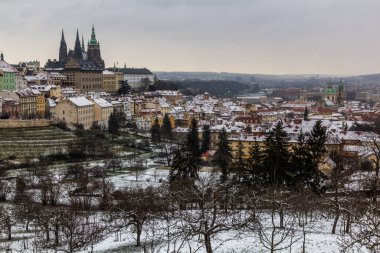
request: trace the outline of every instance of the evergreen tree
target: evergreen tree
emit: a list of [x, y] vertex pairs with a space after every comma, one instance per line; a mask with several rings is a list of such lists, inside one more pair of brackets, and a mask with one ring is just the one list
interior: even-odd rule
[[183, 146], [182, 148], [176, 151], [173, 159], [171, 169], [169, 173], [169, 181], [172, 182], [176, 180], [188, 180], [188, 179], [192, 180], [197, 179], [199, 178], [198, 173], [200, 166], [199, 160], [191, 154], [190, 150], [188, 150], [186, 146]]
[[322, 122], [321, 121], [317, 121], [314, 126], [311, 132], [307, 142], [308, 146], [309, 146], [312, 157], [313, 163], [319, 164], [321, 157], [325, 154], [326, 150], [325, 144], [327, 140], [327, 136], [325, 128], [322, 126]]
[[201, 153], [203, 153], [209, 150], [210, 148], [210, 129], [209, 125], [204, 125], [203, 128], [203, 135], [201, 149]]
[[264, 154], [263, 165], [260, 171], [258, 171], [258, 175], [262, 183], [272, 187], [279, 187], [285, 184], [291, 184], [293, 177], [292, 172], [290, 168], [289, 162], [290, 154], [288, 149], [289, 145], [288, 143], [289, 139], [288, 135], [283, 128], [283, 124], [280, 120], [273, 129], [269, 133], [265, 141], [265, 147]]
[[170, 182], [178, 179], [185, 180], [192, 179], [198, 179], [198, 173], [200, 166], [201, 159], [200, 158], [200, 150], [199, 145], [198, 132], [197, 121], [194, 119], [191, 120], [191, 126], [187, 135], [187, 139], [184, 146], [175, 153], [172, 164], [171, 170], [169, 174], [169, 178]]
[[304, 112], [304, 120], [308, 120], [308, 116], [309, 112], [307, 107], [306, 105]]
[[120, 123], [117, 116], [113, 113], [111, 113], [108, 122], [108, 131], [112, 136], [113, 138], [116, 135], [118, 135], [120, 127]]
[[311, 162], [310, 158], [311, 158], [308, 146], [307, 145], [302, 129], [301, 129], [298, 138], [297, 146], [296, 144], [293, 148], [293, 150], [291, 164], [295, 172], [295, 177], [294, 186], [301, 187], [305, 186], [303, 185], [308, 182], [310, 178], [311, 168]]
[[224, 128], [223, 128], [222, 132], [219, 134], [219, 138], [218, 149], [215, 154], [215, 161], [216, 163], [220, 168], [222, 172], [221, 179], [222, 182], [225, 182], [228, 178], [228, 177], [230, 166], [232, 162], [232, 157], [231, 150], [228, 144], [227, 135], [227, 134]]
[[120, 88], [118, 90], [118, 94], [121, 95], [125, 95], [129, 93], [131, 89], [131, 87], [129, 85], [127, 80], [120, 80], [119, 82]]
[[191, 124], [188, 135], [187, 136], [186, 145], [191, 154], [194, 158], [197, 157], [199, 158], [201, 153], [200, 152], [200, 147], [198, 135], [198, 131], [197, 120], [193, 118], [191, 122]]
[[249, 157], [247, 166], [248, 166], [247, 172], [245, 176], [245, 180], [251, 185], [257, 183], [258, 177], [257, 179], [258, 172], [263, 171], [261, 170], [263, 163], [263, 153], [261, 149], [257, 140], [255, 140], [255, 141], [252, 145], [249, 150]]
[[172, 140], [173, 136], [173, 134], [172, 127], [170, 121], [168, 113], [167, 115], [166, 113], [163, 119], [163, 123], [161, 129], [162, 137], [169, 140]]
[[240, 139], [237, 146], [237, 148], [235, 157], [235, 161], [232, 168], [233, 169], [234, 177], [235, 181], [240, 182], [243, 180], [245, 174], [248, 167], [247, 164], [246, 159], [244, 159], [244, 146]]
[[151, 128], [151, 137], [153, 142], [157, 143], [161, 141], [161, 135], [159, 121], [157, 117], [156, 116], [154, 123]]
[[307, 185], [312, 187], [314, 191], [319, 192], [324, 189], [323, 184], [325, 177], [321, 172], [318, 167], [322, 157], [326, 153], [326, 149], [325, 144], [327, 140], [327, 136], [325, 128], [322, 125], [321, 121], [317, 121], [314, 126], [307, 141], [307, 146], [309, 154], [309, 158], [306, 162], [308, 167], [308, 169], [305, 168], [304, 179]]

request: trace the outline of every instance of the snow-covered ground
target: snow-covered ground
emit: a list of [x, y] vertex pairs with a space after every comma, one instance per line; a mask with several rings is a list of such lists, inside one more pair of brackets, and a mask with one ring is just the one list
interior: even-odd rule
[[[113, 183], [116, 189], [120, 189], [124, 187], [138, 187], [145, 188], [149, 186], [158, 187], [166, 181], [169, 173], [169, 169], [162, 169], [163, 165], [155, 162], [157, 160], [144, 157], [143, 165], [146, 169], [137, 172], [131, 171], [127, 168], [133, 164], [132, 159], [122, 158], [122, 166], [126, 168], [111, 175], [107, 179]], [[331, 253], [340, 252], [340, 247], [339, 242], [342, 236], [339, 230], [343, 225], [338, 222], [338, 235], [332, 235], [331, 231], [333, 220], [326, 217], [320, 216], [312, 221], [306, 233], [306, 252], [319, 253]], [[227, 253], [270, 252], [260, 241], [260, 237], [258, 231], [242, 231], [238, 232], [227, 231], [219, 234], [211, 240], [216, 253]], [[142, 248], [135, 248], [135, 232], [132, 227], [128, 227], [121, 234], [121, 238], [116, 239], [115, 233], [111, 233], [106, 236], [104, 240], [94, 245], [93, 252], [104, 253], [135, 252], [137, 253], [144, 252]], [[7, 247], [13, 252], [35, 253], [32, 248], [34, 233], [24, 233], [24, 228], [17, 225], [14, 229], [14, 238], [11, 242], [5, 241], [5, 234], [0, 234], [0, 252], [6, 252]], [[153, 252], [157, 253], [180, 252], [207, 252], [203, 246], [203, 238], [193, 237], [180, 248], [181, 240], [165, 240], [156, 246]], [[293, 240], [298, 240], [290, 247], [275, 252], [293, 252], [298, 253], [302, 252], [302, 227], [296, 227], [295, 230]], [[366, 173], [358, 173], [353, 176], [353, 180], [345, 186], [351, 189], [359, 189], [359, 185], [367, 177]], [[271, 234], [271, 226], [269, 220], [265, 219], [265, 213], [262, 220], [265, 234]], [[86, 168], [92, 168], [96, 166], [104, 166], [106, 161], [95, 161], [86, 163]], [[150, 234], [143, 230], [142, 239], [143, 243], [152, 239]], [[65, 166], [59, 165], [54, 168], [56, 174], [62, 175]], [[159, 220], [157, 226], [172, 229], [164, 221]], [[210, 176], [210, 173], [205, 170], [200, 173], [200, 177]], [[289, 243], [290, 238], [277, 247], [280, 248]], [[124, 152], [125, 157], [134, 154], [130, 152]], [[369, 251], [362, 249], [356, 252], [366, 253]], [[92, 252], [90, 248], [81, 252]], [[13, 176], [23, 172], [18, 170]], [[212, 175], [218, 176], [216, 172]], [[55, 251], [45, 251], [50, 253]]]

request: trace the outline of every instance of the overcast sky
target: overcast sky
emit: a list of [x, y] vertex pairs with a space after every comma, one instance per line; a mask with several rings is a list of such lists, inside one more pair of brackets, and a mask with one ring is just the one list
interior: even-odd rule
[[58, 52], [61, 30], [64, 29], [67, 44], [69, 48], [73, 48], [77, 27], [87, 42], [91, 32], [91, 24], [95, 25], [97, 37], [100, 41], [102, 56], [108, 66], [113, 66], [115, 61], [122, 67], [125, 61], [128, 67], [147, 67], [156, 71], [218, 71], [248, 73], [281, 74], [359, 74], [380, 72], [380, 0], [374, 0], [67, 0], [63, 1], [53, 0], [0, 0], [0, 49], [5, 55], [5, 61], [12, 63], [37, 59], [44, 65], [48, 58], [58, 58]]

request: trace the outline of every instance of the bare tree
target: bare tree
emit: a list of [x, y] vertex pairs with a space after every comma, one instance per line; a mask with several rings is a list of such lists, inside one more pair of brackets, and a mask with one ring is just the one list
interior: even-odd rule
[[61, 252], [73, 253], [93, 245], [103, 239], [107, 231], [106, 223], [103, 223], [97, 213], [91, 213], [87, 211], [80, 211], [62, 207], [53, 209], [55, 213], [50, 213], [45, 217], [49, 222], [45, 225], [47, 230], [47, 236], [52, 228], [56, 237], [52, 243], [50, 240], [50, 235], [40, 242], [41, 247], [47, 249], [52, 249]]
[[362, 210], [356, 213], [355, 222], [355, 228], [349, 234], [342, 237], [341, 243], [341, 252], [352, 252], [353, 249], [355, 249], [359, 252], [364, 248], [372, 252], [380, 252], [380, 210], [378, 206], [368, 201], [362, 201], [361, 204]]
[[0, 202], [6, 202], [9, 197], [12, 191], [11, 186], [11, 182], [5, 179], [0, 179]]
[[[270, 189], [258, 197], [258, 207], [260, 214], [256, 217], [258, 224], [258, 234], [261, 245], [272, 253], [275, 252], [291, 248], [293, 244], [302, 239], [302, 233], [298, 230], [298, 224], [297, 215], [294, 211], [296, 207], [292, 204], [294, 196], [289, 191], [285, 191], [281, 189]], [[278, 212], [279, 216], [276, 216]]]
[[[190, 204], [191, 210], [180, 210], [180, 219], [183, 236], [191, 238], [195, 236], [203, 237], [202, 243], [205, 248], [207, 253], [212, 253], [214, 250], [222, 245], [224, 241], [221, 242], [217, 245], [213, 245], [218, 234], [228, 231], [239, 233], [250, 223], [253, 222], [251, 214], [247, 209], [235, 209], [229, 208], [226, 212], [225, 208], [219, 208], [225, 204], [226, 198], [223, 193], [224, 191], [217, 182], [218, 181], [211, 178], [202, 178], [190, 187], [185, 188], [182, 192], [179, 193], [180, 198], [185, 199]], [[233, 190], [228, 192], [232, 194]]]
[[111, 214], [111, 220], [114, 219], [122, 221], [122, 226], [126, 227], [132, 225], [136, 232], [136, 246], [138, 247], [142, 246], [141, 236], [145, 223], [156, 215], [164, 210], [164, 207], [159, 200], [160, 198], [158, 190], [150, 187], [146, 189], [138, 188], [125, 188], [121, 191], [120, 191], [113, 195], [117, 203], [113, 210]]
[[13, 212], [13, 208], [8, 206], [6, 208], [2, 206], [0, 206], [0, 229], [6, 231], [7, 237], [8, 240], [12, 240], [12, 228], [16, 223], [15, 216], [14, 218]]

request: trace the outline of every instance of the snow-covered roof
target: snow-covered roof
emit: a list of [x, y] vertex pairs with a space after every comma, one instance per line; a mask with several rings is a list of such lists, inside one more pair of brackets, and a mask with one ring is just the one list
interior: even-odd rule
[[16, 69], [12, 66], [6, 62], [2, 60], [0, 60], [0, 70], [3, 72], [7, 72], [16, 73], [18, 72], [17, 69]]
[[53, 107], [57, 105], [56, 104], [54, 100], [50, 98], [47, 98], [47, 100], [49, 107]]
[[109, 102], [106, 100], [102, 98], [97, 98], [92, 100], [94, 101], [94, 102], [101, 107], [112, 107], [113, 105]]
[[86, 98], [84, 97], [71, 97], [67, 99], [71, 101], [71, 102], [77, 106], [88, 106], [93, 105], [93, 102], [92, 102]]
[[115, 73], [111, 71], [108, 70], [104, 70], [103, 73], [103, 75], [114, 75]]

